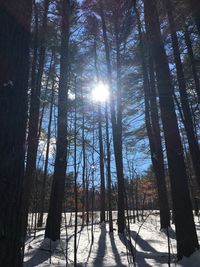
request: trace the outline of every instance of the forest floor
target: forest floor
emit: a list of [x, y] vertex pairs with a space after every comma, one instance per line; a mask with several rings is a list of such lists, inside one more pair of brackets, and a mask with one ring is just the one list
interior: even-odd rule
[[[160, 231], [159, 224], [159, 216], [157, 212], [153, 212], [146, 211], [144, 215], [144, 221], [134, 223], [130, 222], [130, 232], [123, 236], [118, 235], [116, 221], [114, 221], [114, 233], [110, 235], [108, 223], [101, 225], [98, 223], [99, 219], [96, 213], [94, 220], [94, 241], [92, 245], [91, 230], [91, 225], [82, 228], [78, 225], [77, 241], [78, 245], [77, 254], [77, 267], [112, 267], [116, 266], [121, 267], [131, 266], [138, 267], [156, 267], [160, 266], [165, 267], [169, 266], [174, 267], [200, 267], [200, 251], [195, 252], [190, 258], [183, 258], [181, 262], [176, 263], [176, 243], [174, 225], [169, 229], [169, 243], [166, 231]], [[24, 267], [29, 267], [36, 266], [40, 267], [53, 266], [74, 266], [73, 262], [74, 258], [74, 231], [73, 218], [70, 219], [70, 212], [65, 215], [65, 220], [67, 227], [63, 226], [61, 233], [61, 241], [53, 242], [47, 239], [44, 240], [44, 229], [37, 229], [35, 239], [32, 232], [27, 240], [26, 245], [24, 263]], [[199, 239], [200, 241], [200, 223], [196, 217], [196, 227]], [[169, 261], [168, 244], [170, 244], [170, 264], [168, 264]], [[79, 222], [81, 226], [81, 219], [79, 216]]]

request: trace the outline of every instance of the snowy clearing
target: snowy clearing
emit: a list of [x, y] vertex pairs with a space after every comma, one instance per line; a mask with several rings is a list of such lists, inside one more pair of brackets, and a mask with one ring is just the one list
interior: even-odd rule
[[[77, 252], [78, 266], [98, 267], [102, 266], [107, 267], [121, 266], [122, 267], [129, 266], [146, 267], [151, 266], [156, 267], [160, 266], [167, 267], [169, 258], [168, 247], [168, 241], [166, 231], [159, 231], [159, 217], [157, 213], [148, 216], [148, 212], [146, 212], [146, 220], [143, 222], [130, 223], [130, 236], [127, 232], [126, 237], [117, 234], [117, 225], [114, 221], [114, 233], [110, 235], [108, 223], [104, 225], [99, 225], [97, 215], [94, 224], [94, 241], [92, 245], [91, 230], [91, 225], [85, 226], [82, 230], [80, 225], [78, 228], [78, 248]], [[70, 216], [68, 212], [67, 216], [67, 233], [64, 225], [63, 225], [60, 241], [54, 242], [47, 239], [44, 240], [44, 229], [40, 230], [37, 230], [36, 238], [34, 240], [33, 236], [29, 237], [26, 244], [24, 263], [24, 267], [29, 267], [36, 266], [40, 267], [49, 266], [73, 266], [74, 248], [74, 226], [70, 224]], [[169, 229], [170, 243], [170, 254], [171, 267], [177, 266], [190, 267], [200, 267], [200, 251], [195, 252], [190, 258], [183, 258], [181, 262], [177, 263], [176, 260], [176, 243], [174, 226], [173, 224], [171, 229]], [[199, 238], [200, 238], [200, 224], [196, 219], [196, 225]], [[133, 260], [133, 255], [135, 259], [135, 266]], [[66, 260], [67, 259], [68, 265], [66, 265]]]

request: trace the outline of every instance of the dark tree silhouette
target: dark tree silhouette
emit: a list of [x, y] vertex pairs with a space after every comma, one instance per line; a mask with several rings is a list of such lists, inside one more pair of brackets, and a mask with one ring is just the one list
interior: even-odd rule
[[58, 127], [57, 132], [56, 155], [53, 180], [50, 201], [50, 203], [47, 221], [45, 236], [55, 241], [56, 240], [60, 239], [60, 231], [62, 210], [62, 206], [64, 195], [65, 182], [67, 162], [66, 160], [67, 154], [67, 112], [68, 78], [68, 55], [69, 35], [70, 19], [69, 21], [70, 11], [70, 0], [62, 0], [61, 5], [61, 14], [62, 18], [61, 33], [61, 45], [60, 72], [59, 91], [58, 100]]
[[[118, 185], [118, 231], [119, 233], [123, 233], [125, 228], [125, 223], [124, 202], [124, 192], [125, 192], [123, 168], [122, 142], [122, 140], [121, 109], [120, 111], [121, 106], [120, 99], [118, 103], [118, 104], [117, 117], [116, 115], [114, 99], [112, 93], [112, 74], [110, 54], [107, 35], [106, 21], [105, 20], [103, 2], [102, 0], [99, 1], [99, 6], [102, 25], [103, 37], [106, 56], [107, 72], [107, 77], [111, 93], [110, 100], [111, 120], [113, 135], [113, 140], [115, 159], [117, 173]], [[119, 46], [118, 48], [118, 54], [117, 56], [119, 61]], [[119, 77], [118, 75], [118, 79], [119, 81]]]
[[194, 169], [198, 184], [199, 184], [200, 187], [200, 152], [197, 139], [194, 132], [194, 128], [193, 124], [192, 115], [189, 104], [188, 100], [187, 91], [184, 72], [181, 60], [179, 45], [177, 36], [176, 31], [176, 27], [172, 11], [173, 7], [171, 4], [171, 0], [164, 0], [169, 20], [169, 24], [171, 32], [172, 43], [175, 63], [176, 65], [178, 85], [179, 84], [180, 97], [182, 108], [184, 119], [183, 123], [184, 123], [189, 145], [189, 148], [191, 156]]
[[29, 51], [31, 8], [32, 4], [30, 0], [21, 0], [17, 1], [11, 0], [6, 1], [0, 1], [0, 126], [0, 188], [0, 243], [0, 266], [8, 267], [13, 266], [17, 267], [22, 266], [21, 251], [22, 246], [21, 242], [22, 238], [21, 225], [21, 203], [24, 172], [25, 138], [27, 114], [27, 101], [28, 79]]
[[198, 241], [195, 228], [190, 197], [189, 193], [187, 177], [183, 151], [175, 110], [173, 99], [173, 90], [171, 82], [170, 72], [160, 30], [160, 26], [157, 11], [156, 2], [153, 0], [144, 0], [145, 14], [145, 19], [148, 36], [148, 40], [152, 55], [155, 65], [157, 77], [157, 82], [162, 120], [167, 154], [172, 192], [174, 219], [176, 228], [177, 248], [177, 255], [179, 260], [184, 256], [190, 256], [198, 247]]
[[161, 228], [167, 228], [170, 224], [170, 214], [166, 187], [164, 165], [164, 161], [162, 144], [159, 121], [158, 109], [156, 101], [155, 76], [154, 78], [154, 67], [150, 54], [149, 57], [149, 75], [148, 70], [147, 63], [145, 57], [146, 53], [148, 56], [148, 51], [145, 52], [145, 46], [144, 41], [142, 37], [142, 28], [139, 13], [136, 5], [136, 1], [133, 1], [134, 9], [136, 13], [137, 19], [138, 29], [140, 41], [140, 53], [142, 65], [143, 77], [144, 84], [145, 104], [145, 119], [148, 137], [150, 146], [151, 156], [152, 163], [156, 178], [157, 184], [160, 212], [160, 222]]

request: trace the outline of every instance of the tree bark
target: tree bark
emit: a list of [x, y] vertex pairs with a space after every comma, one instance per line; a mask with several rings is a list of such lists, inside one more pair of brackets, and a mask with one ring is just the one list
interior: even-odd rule
[[81, 90], [82, 108], [82, 159], [83, 163], [82, 172], [82, 188], [83, 186], [82, 201], [83, 208], [82, 215], [82, 227], [84, 227], [85, 219], [86, 200], [86, 180], [85, 182], [86, 174], [86, 150], [85, 133], [85, 103], [83, 95], [83, 90], [81, 85]]
[[47, 134], [47, 139], [46, 152], [45, 159], [44, 172], [43, 176], [41, 192], [40, 199], [41, 203], [40, 204], [40, 211], [38, 219], [38, 227], [42, 227], [43, 223], [43, 218], [45, 203], [45, 197], [46, 193], [45, 191], [46, 187], [46, 183], [48, 172], [48, 164], [50, 148], [51, 134], [51, 129], [53, 112], [54, 96], [54, 86], [55, 84], [53, 80], [51, 91], [52, 89], [51, 96], [51, 101], [50, 105], [49, 118]]
[[17, 1], [11, 0], [4, 1], [0, 0], [0, 5], [0, 123], [1, 127], [0, 134], [0, 212], [0, 266], [7, 267], [11, 266], [16, 267], [22, 266], [22, 256], [21, 249], [22, 245], [21, 218], [22, 196], [24, 173], [25, 141], [27, 114], [28, 69], [29, 65], [30, 22], [31, 20], [31, 12], [32, 2], [29, 0], [21, 0]]
[[100, 218], [100, 223], [105, 222], [105, 183], [104, 166], [104, 154], [103, 147], [102, 130], [102, 121], [101, 107], [99, 102], [98, 109], [98, 122], [99, 140], [99, 151], [100, 153], [99, 157], [100, 163], [100, 168], [101, 186], [101, 201]]
[[[23, 200], [24, 210], [23, 218], [24, 222], [23, 229], [24, 227], [24, 237], [25, 239], [27, 222], [29, 204], [30, 200], [31, 192], [33, 185], [34, 179], [36, 175], [37, 167], [36, 163], [37, 161], [37, 154], [39, 138], [38, 129], [39, 121], [40, 105], [40, 101], [41, 85], [44, 66], [46, 46], [46, 37], [47, 19], [49, 4], [49, 0], [45, 0], [44, 5], [44, 11], [42, 20], [41, 39], [39, 45], [39, 56], [38, 69], [37, 74], [34, 74], [32, 84], [31, 93], [30, 108], [29, 125], [28, 129], [29, 129], [27, 142], [28, 144], [27, 155], [26, 168], [24, 184]], [[35, 72], [34, 68], [32, 72]], [[36, 63], [35, 66], [36, 68]]]
[[77, 85], [76, 76], [75, 78], [75, 97], [74, 104], [75, 102], [74, 119], [74, 194], [75, 212], [75, 222], [74, 231], [74, 267], [78, 266], [77, 265], [77, 226], [78, 220], [77, 216], [78, 208], [78, 200], [77, 175]]
[[62, 212], [62, 206], [64, 195], [66, 172], [67, 163], [66, 159], [67, 155], [67, 113], [68, 79], [68, 56], [69, 36], [69, 32], [70, 24], [69, 26], [70, 6], [70, 0], [62, 0], [61, 12], [62, 12], [61, 38], [61, 47], [60, 70], [59, 92], [58, 95], [58, 122], [57, 133], [56, 154], [53, 181], [50, 199], [50, 203], [46, 226], [45, 237], [49, 238], [54, 241], [60, 239], [60, 231]]
[[171, 82], [170, 72], [160, 30], [160, 26], [158, 17], [156, 4], [154, 0], [145, 0], [144, 2], [146, 29], [147, 27], [148, 40], [151, 50], [152, 56], [155, 62], [157, 77], [157, 81], [160, 104], [161, 114], [167, 154], [170, 178], [171, 184], [173, 204], [174, 215], [176, 231], [177, 245], [177, 256], [179, 261], [184, 256], [190, 256], [199, 247], [194, 222], [190, 197], [189, 193], [187, 177], [183, 151], [173, 100], [173, 90]]
[[200, 187], [200, 152], [198, 142], [195, 136], [193, 123], [192, 116], [188, 100], [187, 91], [184, 74], [183, 68], [181, 60], [179, 47], [178, 40], [176, 32], [175, 24], [172, 12], [172, 6], [170, 0], [164, 0], [168, 16], [171, 33], [172, 43], [177, 73], [177, 77], [179, 88], [181, 104], [183, 112], [184, 117], [184, 121], [183, 121], [185, 128], [189, 145], [189, 149], [191, 156], [194, 169], [196, 178], [199, 185]]
[[110, 54], [108, 42], [106, 25], [105, 20], [103, 9], [103, 2], [104, 1], [100, 0], [99, 5], [100, 9], [100, 13], [102, 25], [103, 37], [106, 55], [107, 73], [107, 77], [109, 85], [110, 91], [110, 102], [111, 116], [111, 120], [113, 136], [113, 140], [114, 150], [116, 169], [117, 173], [118, 187], [118, 233], [123, 233], [125, 228], [125, 222], [124, 201], [124, 194], [125, 190], [124, 184], [123, 163], [122, 150], [121, 129], [120, 124], [119, 127], [118, 127], [115, 109], [114, 99], [112, 93], [112, 83], [111, 79], [112, 75], [111, 66]]
[[[100, 223], [105, 222], [105, 184], [104, 165], [104, 151], [103, 146], [102, 127], [102, 116], [101, 107], [101, 103], [98, 103], [98, 124], [99, 142], [99, 156], [100, 172], [101, 190], [101, 195], [100, 193], [101, 198], [100, 209]], [[94, 46], [94, 60], [96, 75], [97, 79], [97, 83], [99, 83], [99, 75], [97, 63], [97, 56], [96, 41], [96, 37], [95, 35]]]
[[108, 107], [106, 102], [105, 112], [106, 120], [106, 147], [107, 155], [106, 153], [107, 159], [107, 181], [108, 195], [108, 199], [109, 217], [109, 232], [112, 233], [113, 231], [113, 226], [112, 209], [112, 192], [111, 185], [112, 181], [111, 176], [111, 166], [110, 151], [110, 147], [109, 132], [109, 128], [108, 111]]
[[[163, 152], [160, 131], [159, 118], [157, 105], [156, 100], [155, 86], [154, 79], [154, 68], [153, 64], [151, 60], [149, 60], [149, 68], [150, 76], [148, 73], [147, 65], [145, 57], [145, 51], [145, 47], [142, 35], [141, 25], [139, 13], [136, 6], [136, 2], [133, 1], [137, 19], [139, 36], [140, 40], [140, 47], [142, 66], [143, 75], [144, 83], [145, 105], [145, 120], [150, 147], [152, 164], [156, 178], [158, 194], [160, 211], [160, 223], [161, 229], [170, 226], [170, 214], [168, 201], [167, 196], [166, 184], [165, 180], [164, 161]], [[149, 75], [151, 80], [149, 82]]]

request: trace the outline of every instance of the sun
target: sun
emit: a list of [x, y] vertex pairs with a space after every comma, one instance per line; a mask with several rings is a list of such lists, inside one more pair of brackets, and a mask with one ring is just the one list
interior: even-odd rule
[[109, 97], [109, 93], [108, 86], [105, 84], [101, 82], [99, 82], [92, 91], [92, 97], [93, 101], [99, 102], [103, 102], [107, 101]]

